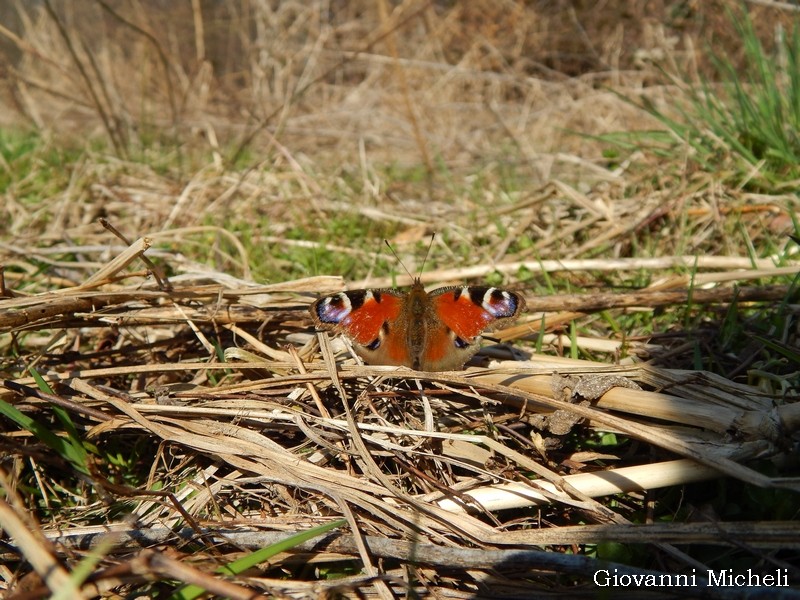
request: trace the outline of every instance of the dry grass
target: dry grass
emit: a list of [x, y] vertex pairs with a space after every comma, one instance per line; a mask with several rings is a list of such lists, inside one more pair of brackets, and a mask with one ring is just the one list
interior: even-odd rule
[[[218, 272], [187, 274], [164, 287], [142, 277], [140, 259], [150, 240], [141, 240], [79, 285], [4, 300], [1, 327], [14, 331], [5, 350], [19, 349], [21, 362], [6, 364], [9, 372], [36, 367], [53, 389], [54, 395], [39, 392], [33, 378], [22, 375], [6, 380], [5, 399], [40, 421], [54, 404], [68, 410], [86, 441], [101, 449], [143, 440], [155, 451], [148, 481], [136, 490], [116, 480], [122, 474], [103, 461], [104, 451], [89, 457], [89, 480], [113, 506], [132, 501], [125, 521], [114, 526], [93, 583], [103, 589], [120, 584], [117, 563], [130, 578], [141, 560], [153, 571], [188, 580], [170, 564], [156, 568], [140, 547], [171, 545], [181, 555], [191, 530], [218, 545], [221, 527], [236, 548], [255, 548], [274, 539], [258, 532], [294, 532], [343, 514], [368, 545], [348, 545], [349, 535], [326, 537], [326, 554], [312, 559], [316, 565], [360, 558], [364, 566], [383, 556], [383, 567], [364, 567], [366, 574], [388, 576], [386, 592], [402, 593], [404, 556], [418, 565], [415, 578], [425, 582], [440, 570], [465, 569], [455, 590], [481, 589], [486, 582], [474, 572], [511, 559], [505, 548], [595, 543], [626, 538], [633, 506], [615, 512], [599, 500], [610, 494], [633, 494], [725, 475], [760, 487], [795, 487], [791, 480], [774, 479], [745, 466], [752, 459], [785, 454], [786, 435], [798, 429], [798, 404], [777, 405], [773, 395], [704, 372], [672, 370], [635, 364], [617, 366], [537, 355], [521, 345], [518, 360], [469, 369], [462, 374], [425, 374], [380, 367], [336, 367], [327, 343], [320, 362], [306, 309], [313, 292], [341, 289], [339, 280], [322, 278], [260, 287]], [[76, 502], [66, 517], [54, 513], [36, 529], [67, 547], [100, 542], [109, 525], [96, 525], [99, 506]], [[747, 535], [733, 529], [729, 535], [757, 546], [787, 546], [786, 532], [797, 532], [795, 523], [750, 522]], [[570, 434], [609, 431], [641, 443], [629, 448], [570, 451]], [[593, 567], [566, 557], [556, 565], [548, 555], [530, 551], [521, 562], [529, 568], [587, 577]], [[70, 471], [62, 458], [44, 455], [35, 443], [22, 453], [44, 479], [63, 485], [56, 473]], [[307, 583], [252, 575], [241, 583], [274, 592], [307, 594]], [[608, 527], [571, 530], [568, 542], [553, 536], [541, 519], [563, 526], [574, 521], [557, 514], [564, 511]], [[677, 562], [695, 563], [674, 547], [675, 530], [641, 535]], [[540, 320], [534, 315], [501, 339], [536, 337]], [[692, 529], [692, 543], [721, 543], [718, 523], [713, 530]], [[3, 481], [18, 509], [28, 502], [9, 471]], [[289, 569], [311, 549], [305, 545], [271, 563]], [[336, 581], [315, 590], [357, 585], [367, 594], [379, 593], [365, 581]], [[505, 574], [502, 581], [511, 588], [531, 585], [530, 578]], [[144, 492], [155, 484], [175, 496]], [[192, 529], [164, 538], [164, 532], [189, 525]], [[33, 538], [24, 555], [42, 547]], [[468, 557], [457, 553], [477, 545]]]
[[[48, 1], [42, 10], [19, 11], [19, 29], [0, 29], [14, 58], [4, 76], [5, 125], [33, 124], [39, 132], [34, 150], [3, 154], [0, 320], [3, 391], [0, 522], [7, 541], [0, 578], [10, 597], [42, 597], [88, 577], [74, 595], [169, 594], [175, 581], [200, 585], [219, 596], [248, 597], [518, 597], [536, 593], [597, 593], [591, 583], [600, 558], [623, 574], [672, 574], [711, 568], [787, 569], [797, 579], [796, 445], [799, 416], [796, 387], [796, 246], [786, 238], [798, 216], [795, 193], [764, 195], [726, 186], [724, 173], [695, 172], [684, 155], [667, 164], [639, 154], [608, 160], [605, 145], [569, 130], [599, 134], [654, 125], [617, 94], [642, 94], [667, 106], [677, 94], [650, 66], [654, 60], [674, 72], [703, 70], [701, 21], [726, 40], [720, 1], [704, 5], [660, 3], [646, 16], [636, 1], [599, 11], [489, 3], [185, 3], [167, 20], [147, 4], [97, 2], [81, 7]], [[431, 231], [438, 231], [423, 283], [489, 280], [524, 292], [530, 311], [462, 372], [433, 374], [354, 364], [341, 342], [314, 333], [306, 307], [319, 294], [348, 287], [402, 285], [375, 250], [389, 236], [412, 274]], [[229, 579], [214, 573], [221, 565], [323, 523], [338, 529], [285, 549], [261, 566]], [[698, 587], [689, 594], [738, 597], [739, 592]], [[75, 152], [75, 134], [99, 142]], [[722, 513], [733, 504], [754, 514]]]

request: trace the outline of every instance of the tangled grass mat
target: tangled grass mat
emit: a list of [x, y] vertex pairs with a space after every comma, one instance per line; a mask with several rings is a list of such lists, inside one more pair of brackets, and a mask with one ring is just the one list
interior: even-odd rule
[[[800, 415], [800, 404], [707, 372], [660, 368], [643, 362], [611, 365], [534, 353], [541, 320], [534, 316], [496, 335], [499, 341], [521, 340], [517, 347], [486, 346], [477, 365], [462, 372], [428, 373], [341, 361], [339, 341], [314, 333], [306, 307], [320, 293], [340, 290], [339, 277], [316, 277], [273, 285], [257, 285], [212, 271], [158, 278], [145, 254], [151, 241], [143, 237], [88, 275], [65, 263], [63, 279], [42, 279], [35, 293], [17, 292], [22, 276], [7, 272], [0, 309], [4, 354], [2, 510], [6, 560], [28, 560], [44, 577], [32, 590], [73, 585], [69, 568], [93, 558], [81, 592], [87, 597], [147, 579], [183, 581], [227, 597], [335, 595], [390, 598], [408, 593], [441, 597], [518, 597], [533, 589], [587, 591], [600, 564], [619, 573], [657, 576], [703, 566], [678, 546], [691, 543], [742, 549], [760, 561], [773, 550], [800, 547], [798, 522], [711, 519], [647, 520], [653, 490], [723, 476], [766, 489], [799, 489], [797, 480], [770, 476], [749, 466], [754, 459], [790, 462]], [[662, 553], [663, 571], [641, 569], [612, 561], [600, 563], [586, 549], [605, 543], [646, 544]], [[295, 535], [258, 571], [246, 571], [231, 581], [214, 571], [251, 551]], [[599, 439], [605, 434], [629, 442], [617, 445], [576, 446], [575, 439]], [[53, 505], [30, 507], [31, 486], [40, 486]], [[747, 293], [769, 299], [786, 291], [755, 287]], [[694, 596], [729, 594], [719, 589], [695, 588]]]

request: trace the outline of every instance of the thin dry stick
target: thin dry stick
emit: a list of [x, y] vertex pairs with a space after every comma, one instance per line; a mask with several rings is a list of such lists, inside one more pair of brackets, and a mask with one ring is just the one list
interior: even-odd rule
[[[146, 264], [154, 278], [155, 278], [161, 290], [170, 290], [172, 286], [169, 281], [163, 273], [163, 269], [159, 268], [142, 252], [140, 255], [141, 260]], [[131, 246], [131, 243], [127, 237], [120, 232], [105, 218], [100, 218], [99, 221], [102, 226], [124, 242], [126, 245]]]
[[[391, 29], [383, 32], [367, 43], [362, 49], [351, 54], [347, 54], [329, 69], [320, 74], [292, 93], [292, 95], [286, 104], [293, 105], [310, 89], [319, 82], [326, 79], [343, 67], [354, 61], [360, 56], [371, 49], [394, 31], [401, 28], [425, 10], [427, 10], [430, 3], [426, 2], [418, 9], [411, 12]], [[258, 134], [262, 132], [276, 116], [284, 110], [284, 106], [279, 106], [261, 120], [245, 138], [241, 141], [229, 163], [236, 164]]]
[[194, 585], [220, 597], [231, 598], [237, 600], [270, 600], [270, 597], [254, 592], [252, 588], [247, 588], [230, 582], [192, 567], [184, 561], [180, 561], [169, 557], [163, 553], [150, 550], [143, 550], [131, 564], [132, 572], [146, 576], [155, 573], [168, 580], [175, 580]]
[[787, 298], [793, 290], [792, 286], [776, 285], [777, 286], [755, 287], [701, 289], [670, 291], [669, 292], [644, 290], [631, 293], [612, 293], [570, 294], [554, 295], [543, 297], [525, 297], [529, 312], [572, 311], [583, 313], [595, 312], [614, 308], [644, 307], [649, 308], [687, 304], [690, 296], [693, 304], [729, 303], [734, 302], [774, 302]]
[[[669, 256], [656, 258], [578, 259], [528, 261], [475, 266], [426, 272], [418, 276], [423, 283], [440, 283], [445, 281], [475, 279], [484, 277], [494, 272], [511, 275], [525, 269], [533, 273], [544, 272], [573, 271], [603, 271], [652, 270], [683, 268], [690, 269], [717, 269], [740, 270], [740, 279], [747, 279], [755, 268], [766, 272], [756, 274], [760, 279], [769, 273], [782, 274], [792, 274], [800, 272], [800, 265], [776, 269], [772, 259], [752, 259], [744, 257], [685, 256]], [[353, 282], [351, 288], [406, 286], [413, 284], [413, 276], [399, 275], [396, 277], [374, 278]]]
[[[755, 548], [800, 549], [800, 524], [796, 521], [751, 521], [717, 522], [704, 521], [687, 523], [673, 522], [630, 525], [581, 525], [505, 531], [498, 535], [497, 546], [568, 544], [587, 544], [602, 541], [616, 541], [630, 543], [664, 542], [669, 543], [699, 543], [722, 547], [746, 545]], [[116, 553], [148, 545], [163, 544], [171, 539], [196, 540], [196, 532], [188, 527], [177, 530], [163, 526], [135, 527], [125, 522], [101, 525], [44, 530], [40, 534], [54, 544], [53, 550], [60, 555], [67, 551], [93, 548], [110, 534], [114, 536]], [[278, 542], [299, 531], [288, 529], [277, 531], [265, 531], [255, 519], [251, 524], [255, 529], [248, 529], [245, 525], [229, 528], [223, 523], [205, 527], [203, 539], [210, 539], [217, 546], [222, 540], [242, 548], [260, 548]], [[292, 550], [303, 553], [312, 550], [323, 542], [327, 552], [355, 556], [358, 551], [350, 534], [330, 533], [325, 536], [296, 546]], [[373, 556], [384, 558], [402, 558], [404, 550], [410, 550], [409, 541], [365, 535], [364, 540]], [[479, 563], [457, 562], [439, 563], [443, 566], [457, 566], [479, 568]], [[298, 516], [292, 515], [285, 518], [288, 523], [294, 523]], [[317, 523], [320, 519], [310, 518], [309, 523]], [[424, 548], [431, 544], [421, 543]]]
[[89, 94], [96, 110], [99, 115], [110, 140], [119, 156], [127, 157], [127, 149], [122, 140], [118, 138], [118, 132], [116, 127], [112, 124], [112, 120], [97, 94], [95, 87], [75, 49], [72, 40], [60, 18], [58, 16], [52, 5], [51, 0], [45, 0], [44, 3], [46, 11], [55, 24], [60, 35], [66, 46], [71, 58], [84, 82], [86, 90]]
[[118, 113], [118, 109], [115, 109], [114, 102], [112, 99], [103, 73], [96, 61], [94, 54], [83, 39], [80, 40], [81, 47], [92, 69], [98, 87], [108, 111], [110, 122], [117, 137], [120, 141], [121, 146], [127, 150], [129, 146], [129, 139], [127, 133], [121, 126], [122, 120]]
[[[61, 565], [50, 545], [46, 540], [37, 539], [29, 524], [24, 522], [4, 499], [0, 498], [0, 529], [4, 530], [16, 544], [22, 554], [42, 579], [53, 594], [62, 590], [71, 590], [77, 598], [85, 598], [84, 594], [72, 584], [69, 573]], [[10, 488], [3, 473], [0, 481], [5, 491], [9, 494]]]
[[[390, 22], [386, 4], [386, 0], [377, 0], [378, 7], [381, 24], [385, 33], [385, 42], [391, 56], [395, 59], [394, 68], [400, 83], [401, 93], [405, 107], [406, 117], [411, 124], [420, 154], [430, 177], [434, 172], [434, 167], [427, 147], [426, 138], [421, 129], [415, 108], [411, 101], [412, 95], [408, 82], [405, 68], [397, 62], [398, 53], [395, 41], [396, 28], [390, 27]], [[427, 8], [431, 3], [427, 1], [422, 4]]]
[[385, 600], [393, 600], [394, 597], [389, 587], [385, 581], [379, 578], [380, 574], [379, 570], [374, 565], [371, 556], [364, 541], [364, 537], [358, 527], [358, 524], [352, 511], [346, 501], [339, 499], [339, 507], [350, 525], [354, 541], [365, 572], [372, 580], [379, 597]]
[[177, 105], [170, 75], [169, 61], [156, 36], [155, 36], [122, 16], [103, 0], [95, 0], [102, 8], [105, 11], [117, 20], [141, 35], [146, 38], [151, 45], [155, 48], [164, 73], [165, 82], [167, 87], [167, 93], [173, 126], [177, 126], [178, 114]]
[[[330, 413], [320, 397], [315, 386], [310, 382], [306, 384], [306, 388], [308, 391], [321, 415], [325, 418], [331, 418]], [[304, 375], [308, 374], [304, 364], [300, 358], [294, 346], [288, 346], [289, 354], [294, 362], [299, 372]]]

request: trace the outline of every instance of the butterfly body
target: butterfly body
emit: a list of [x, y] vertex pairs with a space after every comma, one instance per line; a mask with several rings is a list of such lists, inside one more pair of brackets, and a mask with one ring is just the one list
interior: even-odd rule
[[355, 351], [369, 364], [400, 365], [423, 371], [437, 371], [459, 369], [479, 348], [480, 334], [515, 319], [525, 306], [524, 299], [518, 294], [492, 287], [460, 286], [439, 288], [427, 293], [418, 278], [408, 292], [391, 289], [346, 291], [321, 298], [309, 308], [317, 328], [344, 334], [352, 340]]

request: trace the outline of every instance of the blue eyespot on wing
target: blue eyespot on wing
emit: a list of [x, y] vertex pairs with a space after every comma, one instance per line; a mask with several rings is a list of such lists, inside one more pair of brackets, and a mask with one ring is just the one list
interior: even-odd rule
[[312, 317], [319, 328], [332, 330], [346, 335], [358, 343], [367, 347], [375, 343], [385, 323], [394, 321], [400, 315], [401, 301], [399, 296], [383, 290], [356, 290], [343, 292], [322, 298], [313, 303], [310, 309]]

